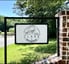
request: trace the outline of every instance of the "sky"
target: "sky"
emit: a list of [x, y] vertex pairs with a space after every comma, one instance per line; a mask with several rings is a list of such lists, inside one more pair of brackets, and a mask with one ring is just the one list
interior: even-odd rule
[[14, 9], [13, 11], [14, 3], [17, 1], [15, 0], [0, 0], [0, 16], [13, 17], [17, 17], [19, 16], [15, 14], [17, 13], [13, 13]]

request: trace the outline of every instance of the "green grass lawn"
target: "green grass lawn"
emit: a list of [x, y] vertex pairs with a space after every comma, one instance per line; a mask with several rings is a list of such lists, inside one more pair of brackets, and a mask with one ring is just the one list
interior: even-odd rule
[[4, 63], [4, 48], [0, 48], [0, 63]]
[[[41, 45], [43, 44], [40, 44], [36, 45], [38, 44], [28, 45], [15, 45], [13, 44], [14, 45], [9, 45], [7, 48], [7, 60], [8, 64], [31, 64], [33, 62], [38, 61], [51, 55], [55, 53], [56, 51], [56, 41], [55, 40], [51, 40], [50, 39], [49, 44], [45, 44]], [[0, 48], [0, 63], [4, 64], [3, 63], [4, 60], [2, 59], [4, 59], [3, 54], [3, 48]]]

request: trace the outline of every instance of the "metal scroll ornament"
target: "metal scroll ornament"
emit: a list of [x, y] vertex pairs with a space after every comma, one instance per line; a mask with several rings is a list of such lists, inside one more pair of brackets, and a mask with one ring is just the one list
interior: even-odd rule
[[38, 41], [40, 34], [40, 32], [37, 26], [33, 25], [30, 25], [26, 27], [24, 31], [24, 36], [25, 40], [29, 42], [33, 42]]

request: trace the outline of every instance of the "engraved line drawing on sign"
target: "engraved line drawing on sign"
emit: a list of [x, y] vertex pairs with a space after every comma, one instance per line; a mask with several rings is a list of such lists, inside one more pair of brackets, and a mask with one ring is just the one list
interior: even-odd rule
[[40, 31], [38, 27], [34, 25], [31, 25], [27, 26], [24, 30], [24, 36], [25, 40], [29, 41], [30, 42], [34, 42], [38, 40], [40, 35]]
[[15, 35], [15, 42], [20, 44], [21, 43], [48, 43], [48, 31], [47, 33], [48, 29], [48, 25], [46, 24], [39, 24], [41, 25], [37, 24], [16, 24], [15, 29], [16, 29], [15, 32], [16, 32]]

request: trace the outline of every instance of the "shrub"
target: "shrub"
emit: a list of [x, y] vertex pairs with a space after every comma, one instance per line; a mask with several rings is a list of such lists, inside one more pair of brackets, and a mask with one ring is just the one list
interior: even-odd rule
[[[10, 36], [15, 34], [13, 33], [15, 32], [7, 32], [7, 35], [11, 35]], [[4, 32], [1, 32], [0, 34], [3, 35], [4, 35]]]
[[10, 28], [9, 31], [10, 32], [14, 32], [14, 28]]
[[7, 35], [14, 35], [14, 32], [7, 32]]
[[1, 32], [1, 35], [4, 35], [4, 32]]
[[34, 49], [36, 52], [47, 53], [51, 53], [52, 54], [56, 52], [56, 43], [50, 43], [50, 44], [39, 46]]
[[25, 55], [24, 59], [21, 60], [21, 63], [26, 64], [31, 64], [37, 60], [35, 59], [38, 59], [36, 55], [32, 54], [30, 54], [26, 56]]
[[3, 31], [0, 31], [0, 35], [1, 33]]
[[21, 64], [31, 64], [36, 61], [40, 60], [40, 55], [39, 55], [36, 53], [26, 53], [28, 54], [24, 56], [23, 54], [24, 57], [19, 61], [21, 62], [15, 62], [17, 61], [13, 62], [8, 63], [10, 64], [16, 64], [14, 63]]

